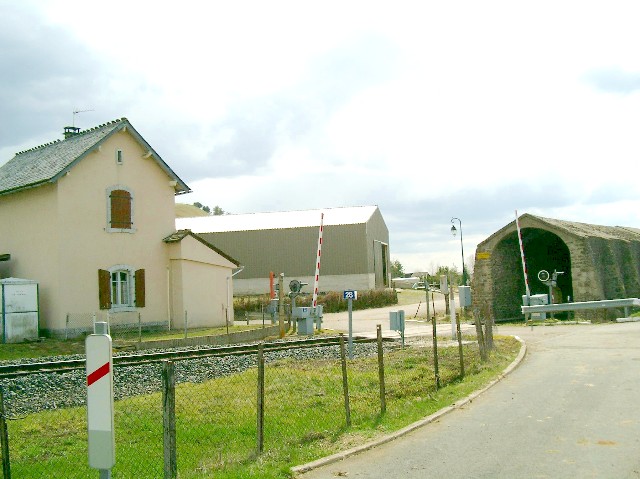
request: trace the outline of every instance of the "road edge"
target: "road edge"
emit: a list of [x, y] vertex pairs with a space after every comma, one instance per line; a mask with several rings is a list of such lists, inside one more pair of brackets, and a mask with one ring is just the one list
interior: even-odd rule
[[482, 388], [457, 401], [450, 406], [445, 407], [434, 413], [399, 430], [364, 444], [316, 460], [302, 465], [292, 467], [290, 470], [294, 477], [320, 467], [334, 463], [392, 441], [401, 437], [417, 429], [427, 425], [439, 419], [445, 415], [469, 403], [502, 380], [520, 365], [526, 354], [527, 350], [526, 343], [519, 336], [515, 335], [513, 337], [520, 342], [521, 347], [517, 356], [512, 363], [508, 366], [494, 379]]

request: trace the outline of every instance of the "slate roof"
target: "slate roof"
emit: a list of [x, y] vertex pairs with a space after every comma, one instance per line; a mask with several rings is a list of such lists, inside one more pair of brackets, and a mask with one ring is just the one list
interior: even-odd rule
[[176, 225], [180, 228], [187, 228], [198, 233], [207, 233], [277, 229], [312, 227], [319, 227], [322, 212], [324, 215], [323, 225], [341, 225], [362, 224], [367, 222], [379, 207], [371, 206], [347, 207], [291, 211], [242, 214], [217, 215], [204, 217], [176, 218]]
[[176, 194], [191, 192], [189, 188], [160, 157], [133, 127], [125, 117], [99, 126], [82, 131], [64, 140], [59, 140], [17, 153], [12, 159], [0, 168], [0, 196], [49, 183], [55, 182], [88, 154], [99, 146], [113, 134], [126, 128], [132, 135], [151, 155], [158, 164], [176, 184]]
[[179, 230], [168, 236], [163, 239], [164, 242], [169, 244], [172, 243], [177, 243], [181, 241], [188, 236], [192, 237], [210, 249], [214, 251], [237, 266], [241, 266], [239, 262], [210, 243], [198, 235], [187, 229], [182, 229], [184, 230]]

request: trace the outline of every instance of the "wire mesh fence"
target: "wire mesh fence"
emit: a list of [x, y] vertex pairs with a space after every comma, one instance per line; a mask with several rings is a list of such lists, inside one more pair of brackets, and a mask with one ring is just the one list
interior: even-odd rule
[[[268, 469], [286, 463], [301, 463], [333, 451], [355, 439], [352, 430], [378, 430], [381, 418], [397, 416], [414, 403], [432, 401], [436, 390], [431, 339], [410, 342], [403, 349], [397, 341], [383, 344], [380, 337], [379, 343], [354, 344], [354, 360], [345, 360], [344, 350], [335, 345], [238, 355], [116, 367], [114, 373], [116, 461], [112, 477], [129, 478], [277, 477], [277, 473]], [[1, 381], [5, 409], [2, 417], [7, 419], [9, 455], [3, 454], [3, 461], [9, 460], [13, 479], [63, 477], [70, 479], [96, 477], [96, 471], [89, 468], [87, 458], [86, 402], [86, 378], [84, 370], [60, 373], [34, 374]], [[441, 384], [454, 383], [459, 379], [459, 359], [455, 347], [440, 356]], [[477, 344], [469, 342], [465, 347], [465, 361], [471, 374], [480, 367]], [[170, 363], [173, 373], [166, 375]]]
[[147, 321], [139, 311], [123, 311], [119, 312], [105, 311], [99, 311], [97, 312], [75, 313], [67, 313], [65, 319], [65, 328], [62, 334], [64, 339], [69, 339], [76, 338], [93, 333], [95, 322], [106, 322], [109, 326], [110, 334], [114, 339], [133, 340], [138, 341], [142, 339], [143, 333], [151, 332], [166, 331], [170, 329], [169, 321]]

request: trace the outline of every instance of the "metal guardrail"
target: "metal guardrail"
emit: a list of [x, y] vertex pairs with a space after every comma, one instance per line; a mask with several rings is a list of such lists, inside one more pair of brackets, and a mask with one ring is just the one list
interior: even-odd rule
[[628, 309], [631, 307], [640, 307], [640, 299], [636, 298], [627, 298], [623, 299], [592, 301], [554, 304], [545, 305], [521, 306], [522, 314], [543, 313], [550, 313], [572, 311], [580, 311], [598, 309], [621, 308], [625, 308], [625, 313], [628, 317]]

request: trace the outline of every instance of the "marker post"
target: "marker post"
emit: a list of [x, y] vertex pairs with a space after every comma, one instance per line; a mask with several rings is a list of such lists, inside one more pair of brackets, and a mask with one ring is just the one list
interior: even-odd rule
[[352, 308], [353, 300], [357, 298], [357, 291], [353, 290], [345, 290], [343, 294], [343, 299], [346, 299], [348, 302], [348, 347], [349, 359], [353, 359], [353, 338], [352, 315]]
[[89, 467], [100, 470], [100, 479], [111, 479], [111, 468], [115, 465], [114, 407], [113, 402], [113, 377], [112, 340], [108, 333], [108, 324], [104, 322], [95, 322], [94, 327], [95, 333], [87, 336], [85, 343], [86, 353], [87, 403], [88, 449]]

